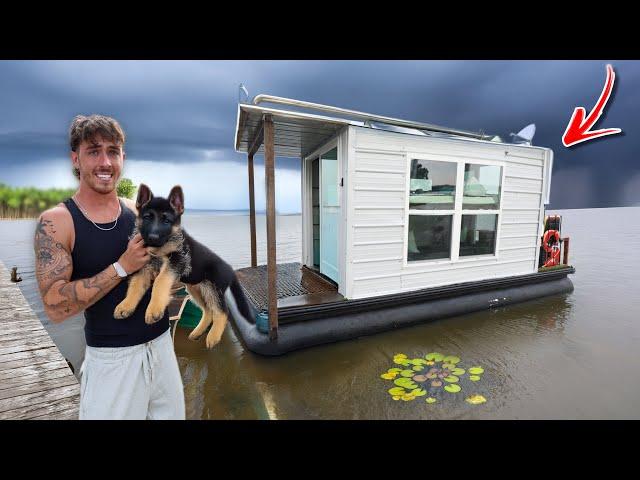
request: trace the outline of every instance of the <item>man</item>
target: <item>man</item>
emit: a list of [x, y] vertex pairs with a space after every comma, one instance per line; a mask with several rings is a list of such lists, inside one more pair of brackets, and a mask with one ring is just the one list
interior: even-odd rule
[[139, 234], [129, 240], [135, 224], [136, 208], [132, 201], [117, 196], [116, 186], [123, 168], [125, 134], [116, 120], [100, 115], [76, 116], [71, 125], [69, 135], [74, 173], [80, 182], [78, 190], [71, 198], [43, 213], [38, 220], [35, 238], [36, 276], [47, 315], [56, 324], [82, 311], [86, 319], [85, 336], [87, 345], [81, 375], [80, 419], [185, 419], [185, 411], [183, 385], [169, 330], [168, 312], [161, 321], [149, 325], [145, 323], [144, 314], [150, 299], [151, 289], [145, 295], [132, 315], [126, 319], [114, 319], [113, 310], [126, 297], [127, 277], [149, 263], [150, 257]]

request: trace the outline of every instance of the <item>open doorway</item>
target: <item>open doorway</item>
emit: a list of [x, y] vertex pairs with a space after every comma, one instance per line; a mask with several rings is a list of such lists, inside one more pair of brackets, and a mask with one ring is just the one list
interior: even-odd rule
[[307, 224], [310, 235], [307, 239], [308, 250], [309, 254], [306, 261], [307, 266], [311, 268], [336, 284], [339, 282], [338, 250], [338, 235], [340, 211], [338, 185], [338, 168], [337, 147], [334, 147], [316, 157], [307, 160], [307, 178], [309, 206]]

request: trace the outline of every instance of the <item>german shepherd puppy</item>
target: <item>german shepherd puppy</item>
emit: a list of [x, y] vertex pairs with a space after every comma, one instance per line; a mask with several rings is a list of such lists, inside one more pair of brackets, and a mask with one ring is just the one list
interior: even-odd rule
[[131, 315], [153, 281], [152, 296], [145, 314], [146, 323], [151, 324], [161, 319], [171, 299], [171, 289], [177, 279], [186, 284], [187, 291], [203, 312], [201, 320], [188, 337], [195, 341], [213, 324], [206, 338], [206, 348], [211, 348], [219, 342], [228, 320], [229, 309], [233, 309], [234, 314], [239, 313], [247, 319], [252, 318], [252, 312], [232, 267], [209, 249], [189, 236], [180, 225], [181, 217], [184, 211], [184, 196], [180, 186], [173, 186], [168, 198], [154, 197], [148, 186], [140, 184], [136, 204], [138, 215], [133, 236], [139, 231], [152, 256], [151, 261], [130, 278], [127, 295], [114, 311], [114, 318], [125, 318]]

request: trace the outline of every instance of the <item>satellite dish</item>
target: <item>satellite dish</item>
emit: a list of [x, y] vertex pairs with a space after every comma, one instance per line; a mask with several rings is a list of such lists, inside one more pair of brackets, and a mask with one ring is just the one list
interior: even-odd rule
[[536, 128], [535, 124], [529, 124], [516, 134], [512, 133], [510, 134], [513, 138], [512, 143], [517, 144], [525, 144], [530, 145], [532, 144], [532, 140], [535, 134]]

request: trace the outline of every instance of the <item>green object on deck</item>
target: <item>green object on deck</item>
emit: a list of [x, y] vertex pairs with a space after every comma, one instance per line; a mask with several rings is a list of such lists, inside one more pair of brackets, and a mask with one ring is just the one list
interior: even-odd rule
[[[202, 310], [191, 300], [187, 300], [187, 301], [183, 309], [179, 320], [178, 325], [184, 328], [188, 328], [192, 329], [196, 327], [200, 321], [202, 316]], [[182, 288], [175, 294], [177, 298], [179, 298], [187, 296], [186, 288]]]
[[268, 313], [264, 311], [257, 313], [255, 319], [256, 326], [259, 332], [264, 333], [264, 334], [269, 333], [269, 324]]

